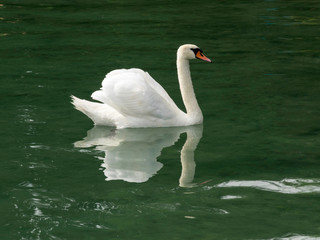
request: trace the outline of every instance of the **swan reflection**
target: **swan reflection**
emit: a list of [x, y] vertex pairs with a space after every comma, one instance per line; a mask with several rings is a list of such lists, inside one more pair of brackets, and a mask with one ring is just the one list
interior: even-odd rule
[[156, 160], [161, 154], [163, 148], [174, 145], [182, 133], [187, 133], [187, 139], [181, 150], [181, 154], [180, 158], [182, 166], [181, 176], [178, 183], [182, 187], [190, 187], [194, 186], [193, 182], [195, 170], [194, 152], [202, 136], [203, 126], [198, 124], [197, 126], [161, 128], [127, 129], [117, 129], [106, 127], [96, 126], [87, 132], [87, 136], [83, 140], [75, 142], [74, 147], [81, 148], [95, 147], [95, 149], [105, 152], [102, 165], [107, 181], [114, 180], [123, 180], [129, 182], [134, 182], [138, 183], [145, 182], [159, 171], [164, 165]]

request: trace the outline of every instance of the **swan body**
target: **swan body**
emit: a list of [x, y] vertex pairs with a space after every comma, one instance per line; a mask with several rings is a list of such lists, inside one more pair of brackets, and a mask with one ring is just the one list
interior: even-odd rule
[[179, 47], [177, 54], [177, 64], [178, 78], [182, 97], [187, 113], [181, 111], [160, 84], [155, 81], [148, 73], [136, 68], [114, 70], [108, 73], [104, 79], [100, 90], [94, 92], [91, 97], [99, 102], [93, 102], [85, 100], [72, 96], [72, 102], [75, 108], [87, 115], [97, 125], [113, 126], [119, 128], [167, 127], [176, 126], [188, 126], [202, 123], [203, 117], [201, 110], [196, 99], [191, 79], [189, 65], [189, 60], [197, 58], [210, 62], [212, 61], [204, 56], [201, 50], [196, 45], [186, 44]]

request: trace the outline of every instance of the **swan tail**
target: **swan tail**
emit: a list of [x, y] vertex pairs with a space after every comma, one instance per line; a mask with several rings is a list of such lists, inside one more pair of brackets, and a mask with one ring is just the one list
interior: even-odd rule
[[74, 105], [75, 109], [79, 110], [80, 111], [90, 118], [96, 125], [115, 126], [116, 126], [116, 120], [117, 114], [114, 109], [104, 104], [80, 99], [72, 95], [71, 98], [71, 103]]

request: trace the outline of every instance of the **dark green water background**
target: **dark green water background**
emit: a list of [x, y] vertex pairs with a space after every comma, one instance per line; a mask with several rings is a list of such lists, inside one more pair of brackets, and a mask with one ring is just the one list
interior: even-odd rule
[[[79, 0], [67, 1], [5, 0], [0, 3], [0, 101], [1, 105], [0, 132], [1, 153], [0, 170], [0, 239], [162, 239], [320, 239], [320, 86], [319, 81], [320, 67], [320, 1], [300, 1], [269, 0], [243, 1], [151, 1]], [[149, 72], [168, 92], [179, 107], [183, 108], [177, 82], [175, 63], [176, 49], [183, 43], [193, 43], [201, 47], [208, 57], [216, 59], [213, 64], [193, 60], [191, 68], [197, 97], [204, 114], [203, 135], [196, 150], [187, 152], [194, 156], [186, 167], [190, 180], [187, 188], [179, 183], [182, 167], [180, 152], [187, 138], [184, 129], [121, 132], [106, 128], [92, 129], [105, 137], [87, 146], [73, 144], [85, 138], [93, 123], [70, 105], [70, 94], [89, 99], [92, 92], [98, 89], [105, 74], [113, 69], [137, 67]], [[139, 174], [130, 182], [122, 180], [106, 181], [105, 173], [110, 170], [124, 178], [128, 177], [128, 171], [150, 172], [142, 182]], [[102, 165], [106, 154], [110, 165]]]

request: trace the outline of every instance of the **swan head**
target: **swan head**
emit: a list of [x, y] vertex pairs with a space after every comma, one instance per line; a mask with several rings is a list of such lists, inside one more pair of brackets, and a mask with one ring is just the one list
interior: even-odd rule
[[188, 60], [194, 59], [198, 59], [203, 60], [208, 62], [212, 62], [211, 60], [204, 55], [202, 50], [197, 46], [193, 44], [184, 44], [178, 48], [177, 54], [178, 58], [182, 58]]

